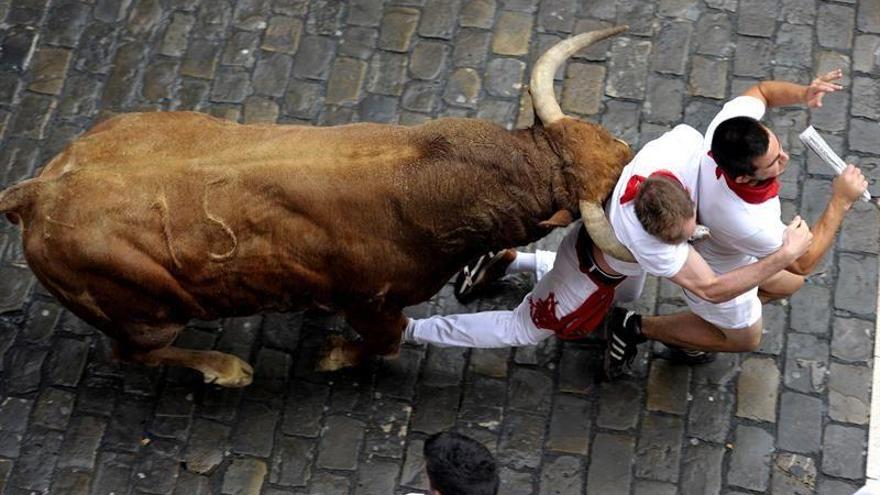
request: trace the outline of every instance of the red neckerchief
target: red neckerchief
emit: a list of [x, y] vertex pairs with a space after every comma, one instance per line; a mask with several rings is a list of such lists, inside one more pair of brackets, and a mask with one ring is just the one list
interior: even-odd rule
[[[646, 177], [634, 174], [629, 180], [623, 193], [620, 199], [620, 203], [624, 204], [635, 199], [636, 196], [642, 184], [646, 179]], [[687, 190], [676, 176], [668, 170], [662, 169], [652, 173], [647, 177], [665, 177], [672, 180], [683, 188]]]
[[[747, 203], [754, 204], [759, 204], [777, 196], [780, 186], [779, 182], [776, 177], [758, 182], [757, 184], [739, 183], [733, 179], [716, 164], [716, 178], [723, 176], [730, 190]], [[714, 160], [710, 151], [708, 156]]]

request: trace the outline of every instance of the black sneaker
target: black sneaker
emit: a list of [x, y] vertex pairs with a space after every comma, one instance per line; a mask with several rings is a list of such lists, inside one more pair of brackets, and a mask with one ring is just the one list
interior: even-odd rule
[[612, 381], [617, 379], [633, 368], [632, 364], [638, 352], [638, 345], [647, 340], [641, 333], [641, 316], [634, 312], [621, 308], [613, 308], [610, 313], [606, 331], [607, 338], [604, 365], [604, 369], [607, 380]]
[[716, 360], [717, 353], [704, 351], [686, 349], [668, 344], [664, 344], [666, 348], [657, 353], [657, 357], [668, 360], [674, 363], [688, 365], [697, 365], [710, 363]]
[[512, 263], [516, 256], [516, 252], [510, 249], [483, 254], [465, 265], [459, 273], [454, 283], [454, 295], [461, 303], [465, 304], [471, 301], [490, 283], [503, 277], [508, 266]]

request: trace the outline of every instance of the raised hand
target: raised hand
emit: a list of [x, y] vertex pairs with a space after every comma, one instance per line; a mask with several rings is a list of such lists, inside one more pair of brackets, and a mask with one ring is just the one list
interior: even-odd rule
[[822, 107], [822, 100], [825, 94], [833, 92], [843, 87], [832, 82], [841, 79], [843, 74], [841, 69], [837, 69], [819, 76], [812, 81], [810, 85], [806, 87], [804, 99], [804, 103], [811, 108], [817, 108]]

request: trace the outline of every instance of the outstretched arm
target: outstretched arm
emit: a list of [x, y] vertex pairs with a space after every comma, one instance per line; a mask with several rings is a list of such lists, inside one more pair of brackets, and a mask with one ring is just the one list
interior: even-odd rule
[[842, 71], [838, 69], [815, 78], [808, 86], [782, 81], [763, 81], [748, 89], [743, 95], [753, 97], [762, 101], [768, 108], [801, 104], [814, 108], [822, 106], [822, 100], [825, 94], [833, 92], [843, 87], [832, 82], [842, 78]]
[[843, 173], [834, 179], [831, 197], [823, 213], [812, 228], [813, 242], [807, 251], [790, 265], [787, 270], [800, 275], [808, 275], [813, 271], [833, 242], [834, 237], [847, 213], [855, 201], [859, 199], [868, 186], [867, 180], [859, 169], [850, 164]]
[[781, 249], [758, 261], [721, 275], [716, 274], [700, 255], [692, 248], [684, 267], [670, 280], [695, 294], [702, 299], [714, 303], [725, 302], [757, 286], [766, 279], [787, 267], [807, 250], [813, 237], [804, 221], [798, 216], [786, 228]]

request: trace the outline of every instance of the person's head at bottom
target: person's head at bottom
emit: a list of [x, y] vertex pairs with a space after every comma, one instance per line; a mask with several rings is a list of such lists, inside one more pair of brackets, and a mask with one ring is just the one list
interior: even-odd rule
[[453, 432], [443, 432], [432, 435], [425, 441], [423, 452], [432, 495], [497, 495], [499, 487], [499, 478], [497, 465], [495, 459], [486, 447], [472, 438]]

